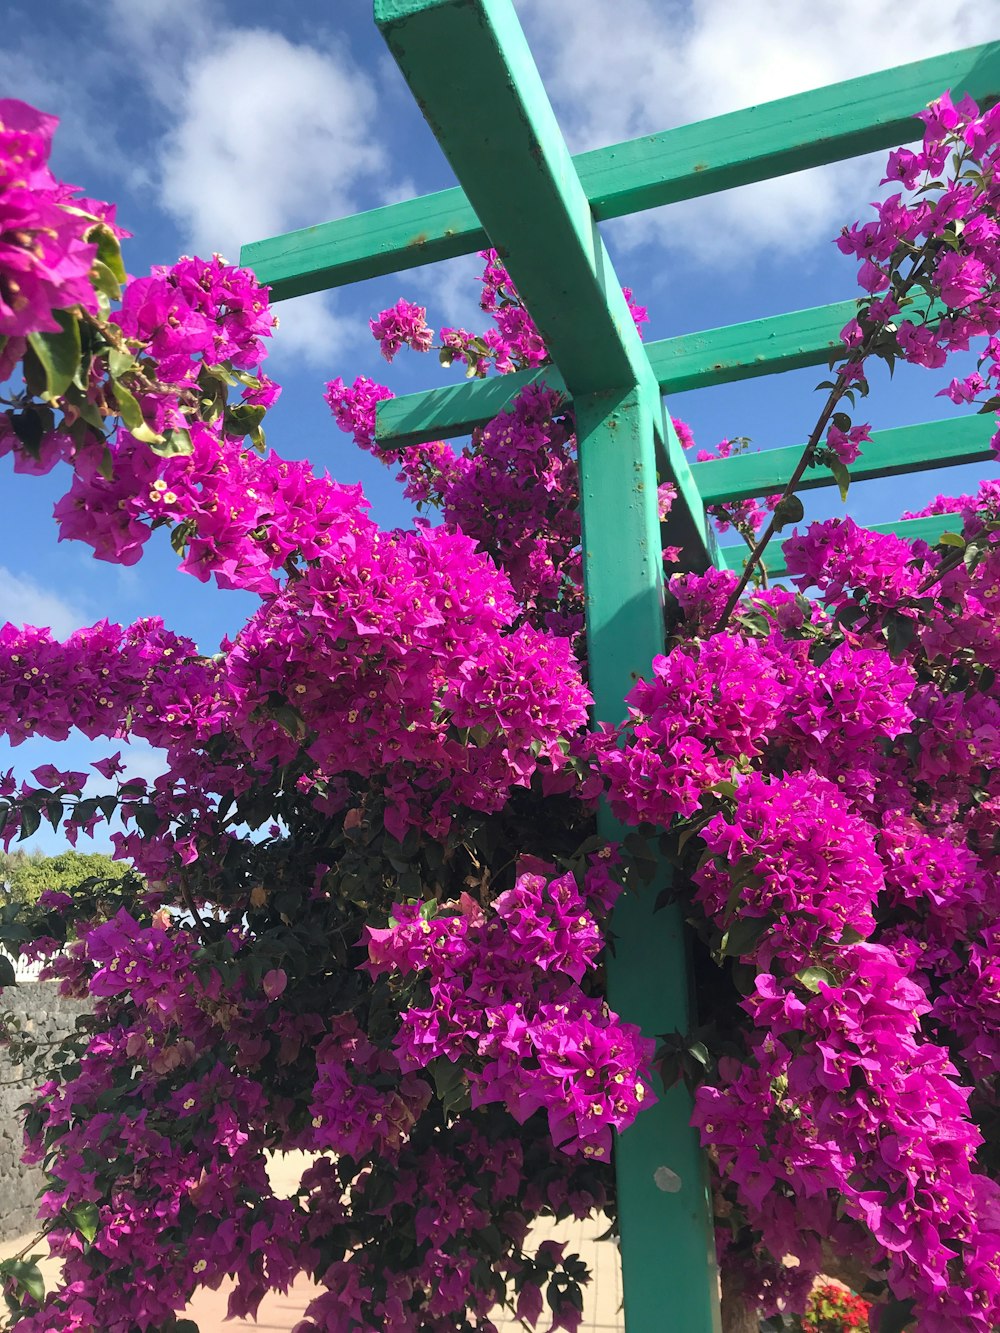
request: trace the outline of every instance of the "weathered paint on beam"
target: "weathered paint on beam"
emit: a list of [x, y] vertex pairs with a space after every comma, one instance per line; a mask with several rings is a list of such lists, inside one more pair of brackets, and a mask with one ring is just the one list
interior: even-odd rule
[[[644, 348], [661, 391], [672, 392], [701, 388], [826, 362], [831, 352], [839, 347], [839, 332], [857, 310], [857, 302], [852, 300], [651, 342]], [[509, 405], [518, 392], [531, 383], [545, 383], [565, 392], [565, 382], [553, 366], [479, 380], [471, 380], [415, 393], [379, 404], [377, 438], [387, 445], [403, 445], [465, 434]]]
[[241, 249], [240, 264], [253, 270], [259, 280], [271, 288], [271, 301], [283, 300], [461, 256], [487, 247], [489, 241], [462, 189], [454, 188], [245, 244]]
[[831, 355], [841, 349], [840, 331], [857, 314], [858, 302], [850, 300], [683, 335], [650, 343], [646, 348], [656, 379], [664, 392], [677, 393], [827, 363]]
[[[1000, 96], [1000, 44], [995, 43], [933, 58], [578, 155], [572, 160], [596, 219], [604, 220], [892, 146], [916, 136], [912, 115], [948, 86], [956, 96], [965, 90], [985, 105]], [[456, 188], [244, 245], [240, 260], [272, 288], [272, 298], [277, 300], [434, 262], [482, 249], [487, 235], [462, 189]]]
[[[423, 113], [488, 234], [502, 239], [503, 258], [571, 393], [615, 390], [650, 378], [649, 364], [512, 4], [478, 0], [375, 0], [376, 21], [417, 99]], [[441, 52], [449, 51], [448, 77], [441, 77]]]
[[1000, 41], [926, 59], [780, 99], [584, 154], [577, 165], [598, 219], [613, 218], [873, 152], [919, 138], [923, 131], [913, 116], [948, 87], [956, 99], [966, 91], [985, 107], [1000, 98]]
[[[849, 469], [854, 482], [988, 460], [995, 456], [989, 442], [997, 427], [993, 416], [967, 415], [959, 417], [875, 432], [859, 458]], [[692, 464], [692, 474], [706, 505], [775, 493], [782, 490], [800, 458], [804, 446], [799, 445]], [[827, 467], [817, 467], [806, 471], [797, 489], [808, 490], [835, 484]]]
[[[924, 541], [933, 546], [945, 532], [957, 532], [961, 530], [961, 515], [945, 514], [922, 518], [875, 524], [860, 524], [867, 530], [882, 534], [893, 534], [909, 542]], [[770, 579], [787, 576], [787, 564], [784, 556], [783, 543], [777, 543], [775, 549], [765, 554], [764, 562]], [[722, 547], [720, 554], [724, 566], [737, 572], [743, 569], [748, 553], [746, 545]]]
[[[504, 260], [568, 390], [572, 395], [613, 394], [638, 386], [646, 403], [655, 405], [654, 423], [661, 436], [666, 463], [678, 493], [671, 515], [668, 540], [683, 547], [692, 568], [705, 568], [711, 559], [704, 508], [672, 428], [665, 425], [657, 382], [510, 0], [375, 0], [375, 18], [439, 143], [463, 184], [468, 198], [491, 236], [500, 238]], [[440, 78], [441, 51], [450, 52], [448, 79]], [[473, 122], [466, 113], [473, 104], [477, 111]]]
[[[646, 401], [638, 387], [623, 395], [595, 394], [576, 400], [589, 667], [596, 717], [617, 723], [626, 715], [624, 697], [664, 646], [662, 541], [656, 510], [653, 424], [660, 406], [658, 394]], [[615, 1157], [622, 1253], [625, 1318], [630, 1333], [718, 1333], [719, 1321], [713, 1232], [705, 1162], [690, 1122], [690, 1099], [682, 1087], [673, 1088], [616, 1140]], [[652, 909], [665, 877], [655, 886], [622, 895], [611, 920], [617, 947], [607, 962], [609, 999], [616, 1010], [650, 1036], [690, 1026], [684, 915], [678, 904], [657, 913]], [[606, 807], [598, 815], [603, 836], [617, 841], [624, 834]], [[662, 1165], [674, 1174], [679, 1188], [671, 1193], [658, 1188], [654, 1173]]]
[[533, 384], [544, 384], [569, 397], [562, 377], [553, 365], [538, 369], [459, 382], [382, 401], [377, 406], [375, 438], [381, 446], [396, 447], [467, 435], [475, 428], [485, 424], [511, 405], [516, 396], [526, 387]]

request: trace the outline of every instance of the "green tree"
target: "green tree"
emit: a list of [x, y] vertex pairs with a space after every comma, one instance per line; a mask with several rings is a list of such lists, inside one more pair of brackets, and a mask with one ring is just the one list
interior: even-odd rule
[[127, 873], [127, 866], [102, 853], [85, 853], [69, 850], [50, 857], [39, 851], [28, 852], [18, 850], [0, 854], [0, 897], [10, 901], [27, 904], [35, 903], [42, 892], [48, 889], [71, 893], [87, 880], [98, 877], [119, 880]]

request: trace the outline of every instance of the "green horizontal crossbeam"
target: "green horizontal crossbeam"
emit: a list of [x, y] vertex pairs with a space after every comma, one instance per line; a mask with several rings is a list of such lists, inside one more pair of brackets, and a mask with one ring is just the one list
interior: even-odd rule
[[[422, 111], [488, 234], [503, 237], [504, 260], [556, 364], [573, 394], [612, 391], [651, 379], [646, 355], [522, 31], [511, 9], [481, 10], [478, 5], [427, 4], [422, 0], [376, 0], [376, 21], [405, 76], [435, 68], [435, 79], [422, 81], [419, 92]], [[440, 78], [441, 52], [451, 51], [448, 78]], [[469, 107], [477, 109], [470, 122]]]
[[[824, 363], [839, 345], [839, 331], [856, 314], [858, 302], [851, 300], [665, 339], [646, 345], [645, 351], [661, 392], [679, 392]], [[384, 445], [400, 446], [463, 435], [488, 422], [530, 384], [543, 383], [566, 394], [566, 383], [554, 366], [447, 385], [385, 401], [378, 405], [377, 438]]]
[[[909, 542], [924, 541], [933, 546], [945, 532], [959, 530], [961, 526], [960, 515], [945, 514], [928, 517], [877, 524], [862, 525], [869, 531], [881, 534], [895, 535]], [[776, 543], [775, 548], [766, 554], [764, 561], [770, 579], [787, 576], [787, 564], [784, 557], [784, 543]], [[742, 570], [748, 554], [748, 549], [745, 544], [722, 547], [720, 553], [724, 566], [738, 573]]]
[[[644, 348], [661, 392], [676, 393], [825, 363], [840, 346], [839, 332], [857, 312], [857, 301], [851, 300], [655, 341]], [[468, 434], [474, 427], [484, 425], [513, 402], [516, 396], [530, 384], [543, 384], [567, 394], [565, 382], [554, 365], [505, 375], [458, 382], [384, 401], [378, 405], [376, 437], [383, 445], [396, 447]], [[913, 312], [920, 315], [925, 307], [914, 302]]]
[[661, 390], [676, 393], [827, 363], [832, 353], [841, 350], [840, 331], [857, 314], [858, 301], [849, 300], [664, 339], [648, 344], [647, 352]]
[[[655, 411], [654, 429], [680, 496], [671, 513], [670, 543], [683, 546], [694, 568], [710, 564], [712, 543], [702, 504], [677, 438], [664, 419], [655, 377], [512, 4], [452, 3], [448, 0], [375, 0], [376, 23], [419, 101], [422, 112], [458, 177], [464, 182], [466, 195], [490, 235], [502, 237], [505, 263], [567, 387], [574, 396], [606, 395], [609, 410], [622, 394], [637, 386], [645, 411]], [[450, 51], [449, 77], [440, 78], [441, 51]], [[470, 123], [467, 109], [474, 104], [477, 117]]]
[[[992, 415], [965, 416], [875, 432], [860, 457], [850, 468], [852, 482], [923, 471], [931, 466], [947, 467], [988, 460], [995, 456], [989, 442], [997, 427]], [[692, 474], [706, 505], [781, 492], [800, 458], [804, 446], [800, 445], [692, 464]], [[834, 479], [827, 468], [819, 467], [806, 472], [796, 489], [800, 491], [834, 485]]]
[[[571, 160], [596, 219], [605, 220], [897, 145], [916, 136], [913, 113], [948, 86], [956, 98], [966, 92], [985, 105], [1000, 96], [1000, 44], [993, 43], [914, 63], [578, 155]], [[245, 245], [240, 256], [278, 300], [471, 253], [487, 246], [490, 227], [481, 223], [474, 205], [460, 188], [455, 188]], [[479, 138], [490, 135], [493, 127], [478, 111], [470, 132]], [[457, 66], [449, 63], [449, 80]]]

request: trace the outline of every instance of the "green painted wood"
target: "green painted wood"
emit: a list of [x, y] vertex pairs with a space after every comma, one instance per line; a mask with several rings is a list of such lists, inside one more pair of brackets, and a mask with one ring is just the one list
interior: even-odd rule
[[[625, 716], [624, 696], [664, 645], [661, 540], [655, 502], [654, 422], [660, 407], [658, 394], [651, 398], [637, 388], [625, 394], [585, 395], [576, 399], [590, 680], [597, 718], [617, 722]], [[704, 1158], [690, 1124], [690, 1101], [684, 1089], [675, 1087], [616, 1140], [615, 1159], [619, 1206], [626, 1325], [630, 1333], [719, 1333], [719, 1319], [712, 1217]], [[683, 915], [678, 907], [656, 913], [651, 908], [663, 881], [639, 895], [626, 895], [616, 907], [612, 925], [617, 938], [615, 956], [608, 961], [609, 998], [616, 1010], [650, 1036], [688, 1027], [688, 976]], [[657, 1187], [654, 1172], [664, 1165], [679, 1179], [680, 1188], [672, 1194]], [[622, 837], [622, 831], [605, 808], [599, 816], [601, 832], [611, 839]]]
[[858, 301], [850, 300], [668, 338], [650, 343], [646, 348], [655, 376], [664, 392], [678, 393], [815, 365], [826, 365], [832, 353], [841, 349], [840, 331], [857, 313]]
[[[882, 534], [894, 534], [909, 542], [924, 541], [931, 545], [935, 544], [944, 532], [957, 532], [962, 528], [960, 515], [946, 514], [916, 519], [864, 525], [868, 530]], [[742, 571], [748, 554], [748, 548], [742, 544], [722, 548], [720, 554], [723, 566], [738, 572]], [[777, 543], [774, 552], [764, 556], [769, 579], [781, 578], [787, 575], [787, 564], [784, 557], [783, 543]]]
[[[993, 43], [910, 64], [579, 155], [572, 160], [597, 220], [612, 218], [892, 146], [915, 137], [912, 115], [947, 86], [957, 95], [965, 91], [985, 105], [1000, 96], [1000, 44]], [[484, 248], [486, 234], [462, 189], [452, 189], [244, 246], [240, 260], [270, 286], [275, 300], [437, 261]], [[387, 0], [384, 13], [404, 19], [409, 11]], [[476, 133], [488, 123], [477, 117]]]
[[[966, 416], [873, 432], [872, 438], [850, 470], [853, 482], [923, 471], [931, 467], [946, 467], [988, 460], [995, 456], [989, 442], [997, 427], [993, 415]], [[691, 470], [706, 505], [781, 492], [801, 456], [804, 445], [799, 445], [692, 464]], [[828, 468], [820, 467], [807, 471], [799, 485], [799, 491], [835, 485]]]
[[462, 190], [453, 188], [246, 244], [241, 249], [240, 264], [253, 270], [261, 282], [269, 285], [273, 302], [445, 260], [484, 249], [489, 242]]
[[523, 389], [532, 384], [545, 384], [566, 395], [565, 383], [554, 366], [534, 370], [459, 382], [382, 401], [377, 406], [375, 439], [382, 445], [396, 447], [467, 435], [475, 428], [486, 424], [500, 412], [508, 408]]
[[[661, 390], [674, 393], [827, 362], [830, 353], [839, 346], [839, 332], [857, 310], [857, 302], [852, 300], [656, 341], [646, 345], [646, 353]], [[565, 383], [557, 370], [551, 366], [498, 377], [466, 381], [387, 400], [378, 409], [377, 439], [386, 444], [401, 445], [466, 434], [509, 405], [526, 385], [543, 382], [565, 393]]]
[[613, 218], [884, 149], [920, 137], [912, 116], [948, 87], [956, 97], [966, 91], [986, 106], [1000, 98], [1000, 43], [989, 43], [874, 73], [584, 154], [576, 162], [598, 219]]
[[[375, 18], [428, 122], [490, 236], [502, 239], [503, 258], [566, 386], [573, 396], [640, 386], [646, 402], [658, 402], [659, 390], [644, 348], [510, 0], [375, 0]], [[654, 418], [678, 497], [672, 509], [666, 541], [683, 547], [692, 568], [705, 568], [711, 559], [709, 534], [702, 503], [672, 427], [663, 432], [663, 410], [657, 405]], [[440, 78], [441, 50], [449, 50], [449, 78]], [[473, 120], [466, 114], [472, 105], [478, 110]]]
[[[661, 391], [672, 393], [707, 387], [814, 365], [825, 365], [831, 353], [840, 347], [839, 332], [856, 313], [858, 302], [850, 300], [647, 343], [646, 353]], [[462, 382], [405, 396], [379, 404], [377, 438], [385, 444], [402, 445], [467, 434], [509, 405], [524, 386], [540, 382], [567, 393], [565, 382], [553, 366], [503, 376]], [[914, 314], [922, 314], [925, 306], [914, 302]]]
[[[489, 236], [502, 237], [505, 261], [571, 393], [614, 389], [650, 378], [650, 367], [512, 4], [475, 0], [465, 3], [434, 0], [375, 0], [376, 21], [420, 104], [421, 109]], [[448, 78], [441, 78], [441, 51], [449, 51]]]

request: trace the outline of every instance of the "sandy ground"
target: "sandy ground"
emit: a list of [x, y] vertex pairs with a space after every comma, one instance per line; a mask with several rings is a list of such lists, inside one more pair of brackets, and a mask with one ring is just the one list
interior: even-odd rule
[[[594, 1239], [603, 1229], [599, 1222], [570, 1222], [537, 1230], [539, 1239], [551, 1237], [569, 1242], [568, 1250], [578, 1252], [591, 1269], [593, 1280], [587, 1293], [584, 1319], [580, 1333], [624, 1333], [624, 1321], [621, 1312], [621, 1273], [617, 1247], [611, 1242], [598, 1242]], [[294, 1285], [287, 1295], [272, 1294], [262, 1302], [256, 1322], [249, 1320], [225, 1320], [229, 1288], [200, 1292], [186, 1313], [197, 1322], [202, 1333], [238, 1333], [241, 1329], [261, 1333], [288, 1333], [300, 1318], [317, 1288], [303, 1279]], [[275, 1158], [270, 1173], [276, 1189], [282, 1193], [291, 1193], [297, 1184], [305, 1163], [301, 1154], [289, 1154]], [[524, 1329], [524, 1325], [499, 1311], [493, 1317], [499, 1329], [506, 1333]], [[24, 1237], [0, 1245], [0, 1260], [10, 1257], [22, 1249], [31, 1237]], [[41, 1265], [48, 1285], [58, 1277], [58, 1266], [53, 1260], [44, 1260]]]

